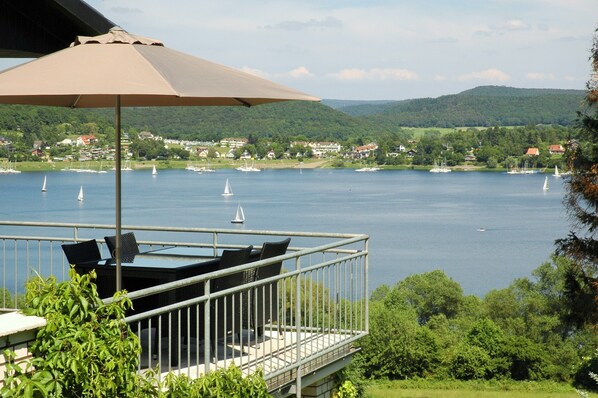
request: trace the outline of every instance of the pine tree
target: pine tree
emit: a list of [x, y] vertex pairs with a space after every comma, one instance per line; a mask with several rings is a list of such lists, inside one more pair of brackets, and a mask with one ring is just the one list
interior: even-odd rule
[[592, 64], [593, 72], [587, 84], [586, 105], [584, 111], [579, 113], [578, 119], [580, 130], [579, 141], [571, 141], [568, 147], [568, 162], [572, 175], [566, 186], [565, 205], [572, 221], [571, 230], [567, 238], [557, 240], [557, 254], [563, 255], [572, 260], [572, 265], [568, 272], [567, 279], [566, 294], [569, 304], [569, 312], [567, 320], [578, 326], [585, 324], [598, 325], [598, 30], [596, 30], [590, 57]]

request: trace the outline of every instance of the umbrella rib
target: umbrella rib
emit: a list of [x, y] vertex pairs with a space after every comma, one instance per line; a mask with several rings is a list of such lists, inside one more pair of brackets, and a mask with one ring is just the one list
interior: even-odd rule
[[234, 99], [239, 102], [244, 106], [249, 107], [251, 107], [251, 104], [248, 102], [240, 98], [236, 98], [236, 96]]

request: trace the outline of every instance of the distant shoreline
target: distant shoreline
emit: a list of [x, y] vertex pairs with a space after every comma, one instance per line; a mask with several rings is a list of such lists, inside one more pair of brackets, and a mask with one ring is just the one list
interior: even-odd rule
[[[302, 162], [287, 160], [263, 160], [254, 162], [257, 168], [265, 170], [270, 169], [312, 169], [319, 168], [342, 169], [356, 169], [368, 166], [367, 164], [363, 163], [344, 162], [342, 167], [335, 167], [335, 160], [329, 160], [315, 159]], [[163, 169], [183, 169], [191, 164], [198, 166], [209, 166], [215, 169], [230, 169], [237, 168], [245, 163], [238, 160], [234, 161], [228, 160], [217, 160], [213, 163], [201, 160], [197, 161], [169, 160], [171, 161], [131, 161], [131, 167], [135, 170], [149, 170], [155, 165], [158, 170]], [[76, 168], [80, 166], [87, 169], [99, 170], [101, 166], [103, 170], [112, 171], [115, 163], [111, 162], [104, 166], [104, 162], [97, 161], [75, 162], [32, 162], [20, 162], [16, 164], [16, 170], [23, 172], [44, 172], [61, 171], [70, 167]], [[452, 171], [459, 172], [473, 171], [486, 172], [504, 172], [505, 168], [499, 168], [489, 169], [484, 166], [470, 165], [458, 165], [450, 167]], [[417, 166], [407, 165], [389, 166], [383, 165], [378, 167], [382, 170], [413, 170], [428, 171], [434, 166]], [[539, 170], [540, 174], [547, 171]]]

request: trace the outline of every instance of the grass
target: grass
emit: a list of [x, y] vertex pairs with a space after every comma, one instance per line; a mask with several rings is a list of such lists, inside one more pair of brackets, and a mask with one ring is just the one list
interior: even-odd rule
[[[490, 382], [436, 381], [424, 380], [420, 381], [414, 380], [390, 381], [373, 384], [366, 389], [366, 397], [371, 398], [508, 398], [581, 398], [573, 387], [565, 383], [543, 382], [502, 382], [498, 381]], [[588, 394], [593, 398], [598, 398], [598, 394]]]
[[[456, 127], [452, 128], [430, 127], [402, 127], [403, 130], [408, 131], [412, 133], [414, 138], [418, 139], [425, 135], [426, 133], [431, 132], [440, 132], [441, 135], [445, 135], [445, 134], [457, 131], [463, 131], [471, 128], [479, 130], [484, 130], [491, 127]], [[501, 128], [506, 128], [510, 129], [518, 127], [516, 126], [501, 126]]]
[[[76, 168], [80, 167], [99, 170], [101, 162], [104, 170], [109, 170], [114, 167], [114, 161], [57, 162], [48, 163], [44, 161], [37, 162], [29, 161], [16, 163], [17, 170], [22, 171], [57, 171], [71, 167]], [[261, 160], [255, 161], [255, 165], [260, 168], [268, 169], [275, 168], [297, 168], [302, 167], [306, 168], [321, 167], [326, 167], [328, 160], [324, 161], [316, 159], [305, 159], [302, 165], [297, 159], [287, 159], [283, 160]], [[183, 169], [190, 163], [207, 166], [208, 162], [205, 160], [192, 159], [194, 160], [142, 161], [131, 161], [131, 167], [138, 170], [149, 169], [155, 164], [158, 169]], [[243, 164], [243, 161], [226, 159], [213, 159], [209, 161], [212, 168], [235, 168]], [[0, 162], [0, 167], [4, 167], [7, 164]]]

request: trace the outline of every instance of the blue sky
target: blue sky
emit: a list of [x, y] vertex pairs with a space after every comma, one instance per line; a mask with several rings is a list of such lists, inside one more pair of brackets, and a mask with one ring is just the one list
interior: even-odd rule
[[317, 96], [332, 99], [400, 99], [430, 97], [456, 93], [480, 85], [502, 85], [518, 87], [584, 88], [591, 71], [588, 59], [594, 31], [598, 26], [598, 0], [592, 0], [346, 0], [217, 0], [87, 0], [90, 4], [114, 22], [132, 33], [160, 39], [168, 46], [209, 60], [247, 71]]

